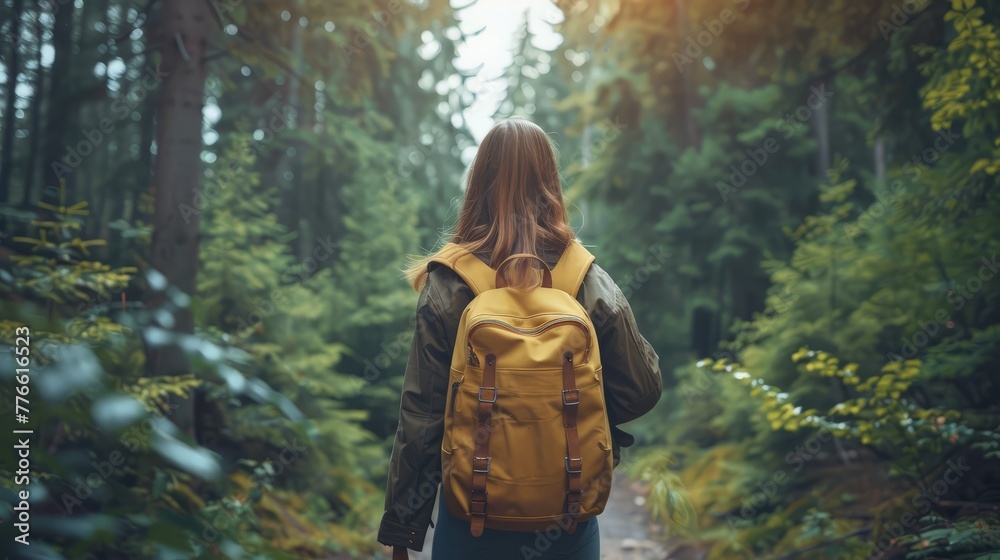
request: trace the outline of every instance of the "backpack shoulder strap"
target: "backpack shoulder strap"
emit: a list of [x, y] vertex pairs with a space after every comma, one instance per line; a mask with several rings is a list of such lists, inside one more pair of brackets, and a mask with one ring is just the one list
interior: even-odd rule
[[469, 286], [477, 296], [481, 293], [495, 288], [495, 282], [496, 272], [477, 257], [464, 248], [454, 243], [448, 243], [429, 260], [429, 262], [438, 263], [450, 268], [458, 274]]
[[595, 258], [577, 239], [570, 241], [556, 265], [552, 270], [553, 287], [565, 291], [575, 298], [588, 271]]
[[[464, 248], [454, 243], [448, 243], [428, 261], [441, 264], [454, 270], [470, 287], [476, 295], [496, 287], [496, 271]], [[575, 298], [584, 279], [595, 258], [577, 239], [569, 243], [552, 271], [553, 288], [559, 289], [566, 292]]]

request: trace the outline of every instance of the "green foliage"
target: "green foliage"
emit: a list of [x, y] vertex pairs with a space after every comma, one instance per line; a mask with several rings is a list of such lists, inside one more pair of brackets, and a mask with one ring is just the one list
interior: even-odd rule
[[[24, 402], [32, 429], [30, 483], [33, 545], [54, 559], [88, 550], [114, 557], [166, 558], [185, 550], [184, 539], [198, 530], [194, 520], [177, 517], [180, 512], [197, 513], [199, 498], [190, 490], [198, 484], [218, 482], [220, 470], [217, 456], [181, 435], [164, 416], [167, 394], [187, 397], [205, 381], [188, 376], [151, 379], [140, 377], [143, 358], [135, 322], [95, 314], [75, 315], [81, 309], [92, 311], [93, 298], [124, 287], [132, 278], [129, 270], [110, 271], [101, 263], [86, 259], [86, 247], [96, 245], [70, 236], [81, 225], [78, 216], [86, 216], [85, 203], [52, 208], [40, 205], [51, 214], [43, 221], [32, 222], [48, 233], [45, 243], [30, 243], [33, 256], [13, 255], [0, 270], [9, 298], [22, 301], [18, 306], [7, 305], [9, 319], [0, 320], [0, 340], [4, 346], [3, 389], [5, 415], [14, 416], [15, 366], [15, 346], [27, 348], [27, 384], [18, 379], [17, 385], [29, 388]], [[26, 489], [6, 462], [3, 473], [5, 516], [19, 499], [13, 491]], [[51, 274], [64, 281], [39, 290], [39, 280]], [[14, 435], [7, 431], [3, 444], [14, 446]], [[270, 390], [263, 384], [258, 396], [267, 397]], [[29, 320], [44, 312], [45, 321]], [[114, 550], [107, 544], [118, 540]]]
[[654, 519], [662, 520], [681, 528], [686, 528], [697, 523], [697, 513], [694, 509], [679, 477], [670, 467], [674, 462], [670, 457], [659, 454], [650, 454], [636, 462], [631, 469], [642, 480], [650, 484], [649, 498]]
[[0, 287], [0, 292], [9, 297], [14, 294], [40, 302], [44, 301], [59, 304], [98, 297], [107, 298], [111, 292], [121, 292], [136, 271], [134, 267], [113, 268], [93, 259], [89, 248], [105, 245], [105, 239], [81, 239], [78, 235], [89, 212], [87, 201], [67, 205], [65, 199], [66, 193], [64, 184], [60, 189], [60, 204], [56, 206], [42, 202], [38, 203], [39, 213], [48, 216], [31, 219], [30, 226], [33, 236], [16, 236], [11, 241], [29, 249], [26, 253], [17, 253], [9, 256], [13, 268]]
[[[28, 323], [33, 347], [32, 421], [38, 426], [31, 481], [39, 545], [53, 557], [152, 558], [317, 558], [378, 555], [374, 539], [417, 294], [401, 279], [405, 256], [431, 249], [454, 217], [464, 163], [475, 144], [462, 111], [489, 91], [507, 92], [494, 117], [527, 116], [545, 128], [557, 144], [573, 223], [619, 283], [660, 356], [669, 386], [658, 409], [629, 428], [644, 448], [631, 474], [648, 484], [650, 509], [672, 534], [713, 558], [813, 557], [989, 558], [998, 554], [993, 492], [1000, 453], [997, 365], [1000, 360], [1000, 290], [996, 290], [1000, 156], [1000, 12], [987, 0], [853, 1], [558, 2], [560, 46], [544, 50], [526, 21], [509, 68], [493, 82], [458, 71], [452, 63], [470, 30], [449, 2], [211, 2], [218, 40], [208, 48], [202, 154], [205, 176], [177, 206], [180, 219], [200, 218], [197, 293], [181, 295], [145, 270], [154, 211], [149, 169], [158, 153], [157, 85], [143, 80], [157, 64], [159, 10], [108, 0], [81, 3], [4, 3], [4, 32], [17, 17], [23, 30], [0, 55], [5, 71], [0, 201], [0, 340], [9, 347]], [[148, 375], [146, 353], [172, 341], [186, 348], [192, 371], [170, 376]], [[924, 510], [918, 498], [935, 489], [957, 459], [973, 467]], [[184, 435], [168, 420], [179, 399], [194, 399], [196, 431]], [[161, 329], [184, 306], [194, 314], [196, 334], [176, 337]], [[119, 453], [122, 462], [79, 499], [78, 485]], [[9, 530], [12, 473], [4, 466], [0, 530]], [[9, 408], [12, 364], [0, 359], [3, 400]], [[167, 313], [150, 314], [142, 301], [162, 297]]]
[[[204, 233], [201, 245], [202, 268], [199, 277], [201, 321], [214, 338], [231, 341], [247, 353], [247, 361], [238, 367], [243, 373], [262, 379], [295, 404], [309, 420], [312, 437], [297, 451], [289, 472], [277, 475], [252, 509], [254, 520], [274, 548], [311, 556], [345, 548], [364, 551], [370, 547], [362, 535], [373, 515], [374, 482], [367, 475], [370, 463], [380, 456], [371, 433], [361, 425], [368, 417], [367, 411], [348, 407], [346, 400], [361, 391], [363, 379], [336, 371], [348, 346], [330, 340], [345, 340], [327, 318], [339, 315], [329, 287], [335, 283], [330, 267], [319, 268], [324, 262], [343, 259], [342, 252], [322, 235], [304, 260], [297, 260], [287, 241], [294, 236], [276, 220], [276, 191], [261, 188], [246, 138], [236, 138], [216, 167], [206, 188], [218, 193], [203, 206]], [[227, 392], [212, 392], [222, 425], [212, 428], [213, 438], [224, 449], [243, 450], [238, 459], [268, 465], [273, 453], [296, 441], [294, 427], [267, 405], [233, 401]], [[264, 444], [255, 454], [246, 455], [248, 442]], [[300, 493], [307, 491], [325, 499], [306, 502]], [[297, 531], [288, 526], [287, 516], [300, 516]]]
[[[733, 64], [734, 23], [692, 66], [639, 80], [628, 76], [629, 66], [655, 68], [650, 58], [683, 48], [640, 27], [651, 15], [621, 11], [603, 33], [625, 41], [636, 61], [612, 69], [593, 95], [576, 94], [581, 123], [597, 120], [589, 111], [628, 114], [628, 107], [640, 107], [636, 125], [595, 162], [578, 170], [584, 190], [613, 202], [609, 224], [597, 238], [625, 239], [635, 222], [653, 224], [637, 244], [663, 242], [671, 253], [669, 270], [639, 287], [632, 299], [658, 316], [639, 320], [659, 336], [674, 333], [656, 347], [710, 355], [698, 341], [700, 331], [709, 342], [722, 338], [721, 327], [732, 323], [730, 339], [710, 358], [671, 369], [678, 385], [636, 431], [673, 457], [647, 469], [659, 482], [649, 502], [655, 512], [669, 511], [682, 491], [699, 517], [695, 528], [677, 523], [673, 530], [712, 549], [708, 557], [834, 557], [865, 554], [871, 545], [916, 557], [986, 556], [999, 550], [988, 531], [976, 530], [979, 495], [997, 468], [996, 367], [1000, 316], [995, 259], [998, 247], [995, 159], [999, 128], [995, 73], [997, 16], [976, 2], [961, 0], [912, 20], [922, 32], [899, 31], [884, 49], [861, 59], [827, 33], [862, 16], [846, 3], [823, 4], [823, 25], [811, 29], [810, 51], [829, 49], [821, 56], [799, 59], [785, 53], [754, 52], [755, 64], [781, 78], [778, 87], [703, 63]], [[910, 85], [919, 95], [908, 100], [882, 75], [841, 71], [822, 74], [834, 101], [805, 120], [784, 118], [804, 100], [794, 88], [817, 60], [829, 60], [836, 69], [884, 57], [895, 61], [887, 71], [892, 82]], [[911, 492], [929, 491], [958, 456], [976, 467], [945, 490], [949, 504], [914, 509]], [[775, 5], [748, 12], [742, 26], [810, 27], [799, 12]], [[737, 189], [724, 176], [771, 136], [780, 147]], [[692, 92], [705, 93], [688, 126], [659, 112], [690, 103]], [[829, 168], [809, 176], [824, 133], [835, 142]], [[642, 265], [642, 252], [624, 247], [612, 269], [626, 273]], [[739, 293], [764, 277], [769, 284], [760, 312]], [[653, 104], [658, 82], [672, 76], [671, 103]], [[902, 539], [885, 527], [911, 514]], [[691, 10], [713, 18], [717, 7], [707, 3]], [[664, 17], [695, 18], [664, 5]], [[876, 19], [890, 4], [872, 6]], [[816, 122], [825, 111], [826, 131]], [[675, 335], [692, 333], [691, 344]], [[651, 102], [633, 103], [632, 94]]]

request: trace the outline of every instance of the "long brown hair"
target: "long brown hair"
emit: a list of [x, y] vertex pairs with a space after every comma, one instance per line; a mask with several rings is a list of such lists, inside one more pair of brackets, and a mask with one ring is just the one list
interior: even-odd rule
[[[494, 268], [511, 255], [519, 253], [535, 254], [538, 247], [562, 248], [576, 236], [569, 224], [563, 197], [555, 150], [545, 132], [538, 126], [525, 119], [515, 117], [498, 122], [485, 136], [470, 167], [464, 200], [451, 240], [472, 252], [489, 254], [489, 264]], [[505, 275], [512, 286], [525, 286], [534, 275], [532, 259], [522, 259], [505, 269]], [[421, 289], [426, 279], [428, 257], [416, 261], [407, 273], [415, 288]]]

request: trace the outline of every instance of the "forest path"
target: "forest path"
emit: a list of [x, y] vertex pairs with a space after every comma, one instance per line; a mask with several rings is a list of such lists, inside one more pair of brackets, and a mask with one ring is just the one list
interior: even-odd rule
[[[642, 504], [641, 486], [620, 474], [614, 477], [608, 504], [604, 512], [598, 517], [601, 536], [601, 560], [663, 560], [667, 558], [665, 544], [651, 537], [651, 529], [655, 530], [655, 525], [651, 522], [648, 510]], [[410, 560], [430, 560], [433, 535], [433, 528], [429, 528], [424, 552], [411, 552], [409, 556]], [[437, 516], [437, 507], [442, 504], [435, 504], [434, 518]]]
[[639, 492], [640, 488], [638, 484], [624, 476], [619, 475], [614, 478], [609, 501], [605, 510], [599, 517], [601, 536], [602, 560], [664, 560], [666, 556], [666, 546], [661, 542], [652, 538], [650, 534], [653, 527], [648, 510], [642, 505], [643, 497]]

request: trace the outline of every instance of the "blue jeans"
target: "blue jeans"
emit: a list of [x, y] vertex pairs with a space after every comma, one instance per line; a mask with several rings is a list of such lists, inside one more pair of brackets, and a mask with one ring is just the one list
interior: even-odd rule
[[444, 496], [440, 494], [437, 520], [433, 531], [432, 560], [600, 560], [600, 542], [599, 529], [596, 517], [580, 522], [572, 535], [568, 533], [554, 523], [549, 531], [522, 532], [508, 531], [486, 528], [480, 537], [471, 536], [469, 523], [450, 514], [445, 503]]

